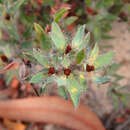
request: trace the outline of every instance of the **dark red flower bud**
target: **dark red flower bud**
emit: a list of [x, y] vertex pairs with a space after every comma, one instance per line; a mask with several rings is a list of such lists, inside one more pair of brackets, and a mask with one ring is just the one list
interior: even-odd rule
[[1, 57], [0, 55], [1, 60], [6, 63], [9, 61], [7, 57], [3, 55]]
[[29, 67], [31, 68], [32, 66], [30, 61], [28, 59], [25, 64]]
[[122, 19], [123, 21], [127, 21], [128, 19], [128, 15], [124, 12], [122, 12], [124, 11], [120, 12], [119, 16], [121, 20]]
[[68, 76], [70, 75], [71, 71], [70, 69], [64, 69], [64, 74]]
[[51, 75], [55, 73], [55, 68], [54, 67], [50, 67], [48, 70], [48, 74]]
[[10, 16], [11, 15], [7, 14], [5, 15], [5, 19], [9, 21], [10, 20]]
[[72, 49], [70, 45], [69, 45], [66, 47], [65, 54], [68, 54]]
[[96, 70], [95, 69], [93, 65], [91, 65], [87, 64], [86, 67], [86, 71], [89, 72]]
[[89, 7], [87, 9], [88, 14], [94, 15], [98, 13]]

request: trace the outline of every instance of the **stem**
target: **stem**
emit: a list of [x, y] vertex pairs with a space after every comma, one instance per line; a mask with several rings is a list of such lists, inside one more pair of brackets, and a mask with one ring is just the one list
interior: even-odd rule
[[40, 96], [36, 88], [32, 85], [31, 85], [33, 90], [35, 94], [35, 95], [39, 97]]

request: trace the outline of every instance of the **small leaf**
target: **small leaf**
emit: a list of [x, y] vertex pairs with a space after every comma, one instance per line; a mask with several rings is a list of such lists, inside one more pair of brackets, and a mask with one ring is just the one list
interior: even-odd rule
[[45, 92], [47, 89], [46, 84], [43, 84], [40, 89], [40, 94], [46, 93]]
[[57, 81], [58, 86], [66, 86], [67, 84], [67, 80], [65, 76], [61, 76], [56, 78], [56, 83]]
[[89, 59], [88, 57], [88, 62], [91, 66], [93, 64], [98, 56], [99, 52], [99, 48], [97, 44], [98, 43], [96, 43], [91, 53]]
[[46, 57], [41, 53], [35, 49], [33, 49], [33, 54], [35, 58], [40, 64], [44, 66], [48, 66], [50, 64], [48, 62], [48, 58]]
[[66, 88], [64, 86], [60, 86], [59, 88], [58, 86], [58, 91], [60, 95], [61, 96], [65, 99], [68, 99], [67, 92]]
[[70, 16], [72, 17], [69, 17], [65, 19], [64, 18], [64, 22], [65, 26], [68, 26], [75, 22], [78, 18], [79, 17], [74, 16]]
[[85, 43], [88, 43], [90, 40], [90, 32], [88, 32], [85, 36]]
[[62, 63], [63, 67], [67, 68], [70, 64], [71, 62], [69, 55], [67, 58], [67, 56], [63, 58]]
[[14, 70], [18, 68], [19, 67], [19, 63], [17, 62], [13, 62], [7, 65], [1, 70], [0, 69], [0, 74], [4, 73], [10, 70]]
[[40, 43], [40, 47], [44, 50], [48, 50], [51, 49], [51, 40], [48, 35], [44, 32], [43, 28], [38, 24], [36, 23], [34, 23], [34, 27], [37, 34], [37, 38]]
[[44, 32], [43, 28], [39, 25], [40, 24], [34, 23], [34, 27], [36, 32], [39, 36], [43, 33], [44, 33]]
[[77, 108], [79, 104], [80, 94], [80, 86], [76, 79], [74, 79], [73, 77], [67, 80], [68, 82], [67, 81], [68, 85], [67, 88], [71, 97], [73, 103], [75, 107], [76, 108]]
[[63, 9], [59, 9], [54, 16], [54, 20], [57, 24], [59, 21], [62, 17], [70, 8], [61, 8]]
[[79, 64], [82, 62], [85, 56], [85, 54], [84, 50], [82, 50], [77, 54], [76, 59], [76, 63]]
[[107, 53], [97, 57], [96, 61], [94, 63], [95, 69], [98, 69], [104, 66], [109, 64], [112, 59], [112, 58], [114, 55], [114, 53], [112, 52], [108, 53]]
[[77, 31], [72, 41], [72, 48], [79, 49], [80, 49], [80, 47], [83, 41], [84, 35], [85, 25], [81, 26], [80, 26]]
[[83, 93], [86, 92], [86, 86], [87, 88], [86, 83], [86, 79], [84, 75], [82, 74], [80, 74], [79, 78], [81, 89], [81, 90]]
[[42, 81], [43, 79], [43, 73], [41, 72], [39, 72], [34, 75], [33, 76], [30, 81], [30, 83], [38, 83]]
[[107, 77], [95, 77], [94, 76], [93, 81], [98, 84], [102, 84], [107, 83], [110, 79]]
[[127, 107], [129, 104], [130, 94], [126, 93], [123, 93], [121, 97], [120, 98], [120, 99]]
[[22, 5], [25, 1], [26, 0], [17, 0], [17, 1], [13, 3], [11, 7], [9, 8], [9, 12], [16, 13], [16, 12]]
[[57, 23], [53, 22], [52, 25], [51, 38], [53, 41], [57, 49], [62, 50], [66, 47], [65, 46], [66, 42], [63, 34], [60, 28]]

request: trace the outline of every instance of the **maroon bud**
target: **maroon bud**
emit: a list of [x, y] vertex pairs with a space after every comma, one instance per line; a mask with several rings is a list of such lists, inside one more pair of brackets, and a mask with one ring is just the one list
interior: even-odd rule
[[68, 54], [72, 49], [70, 45], [69, 45], [66, 47], [65, 54]]
[[89, 67], [91, 68], [91, 71], [94, 71], [95, 67], [94, 69], [94, 66]]
[[10, 15], [8, 14], [6, 14], [5, 19], [9, 21], [10, 19]]
[[71, 71], [70, 69], [64, 69], [64, 74], [68, 76], [70, 75]]
[[48, 74], [51, 75], [55, 73], [55, 68], [54, 67], [50, 67], [48, 70]]
[[87, 64], [86, 67], [86, 71], [89, 72], [96, 70], [95, 69], [93, 65], [91, 65]]
[[3, 55], [1, 57], [0, 55], [1, 60], [6, 63], [9, 61], [7, 57]]
[[31, 63], [28, 59], [27, 62], [25, 63], [30, 69], [32, 67]]

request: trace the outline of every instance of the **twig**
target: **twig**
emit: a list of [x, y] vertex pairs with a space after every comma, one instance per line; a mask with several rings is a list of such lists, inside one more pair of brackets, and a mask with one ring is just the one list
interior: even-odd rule
[[36, 96], [40, 96], [36, 88], [34, 87], [32, 86], [34, 85], [31, 85], [34, 92]]
[[115, 130], [123, 130], [125, 126], [126, 127], [128, 125], [130, 125], [130, 118], [122, 124], [118, 126]]

